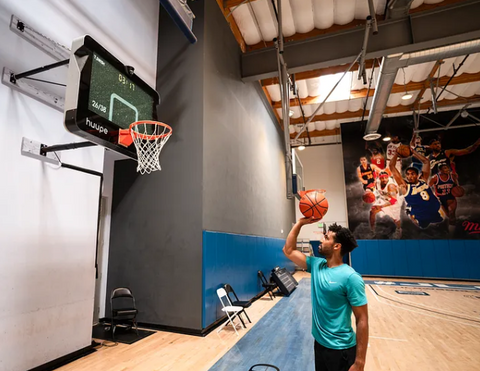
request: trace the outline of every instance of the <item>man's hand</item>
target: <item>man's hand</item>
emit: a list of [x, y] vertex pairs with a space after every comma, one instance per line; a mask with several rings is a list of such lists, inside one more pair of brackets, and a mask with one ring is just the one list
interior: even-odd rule
[[306, 217], [302, 217], [304, 218], [299, 219], [297, 223], [302, 226], [304, 225], [311, 224], [312, 224], [321, 220], [321, 218], [316, 218], [312, 217], [308, 218]]
[[359, 364], [355, 363], [349, 368], [349, 371], [363, 371], [364, 369], [364, 365]]

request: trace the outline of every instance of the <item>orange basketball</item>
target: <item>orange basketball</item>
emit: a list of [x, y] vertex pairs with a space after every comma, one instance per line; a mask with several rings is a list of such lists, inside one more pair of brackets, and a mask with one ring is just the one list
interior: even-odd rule
[[400, 145], [397, 150], [398, 153], [400, 157], [405, 158], [411, 156], [411, 150], [409, 146], [407, 145]]
[[374, 193], [369, 191], [368, 191], [364, 193], [363, 197], [362, 197], [364, 202], [370, 204], [374, 202], [375, 202], [376, 198]]
[[460, 186], [456, 186], [452, 188], [451, 193], [454, 197], [460, 197], [464, 196], [465, 192], [464, 188]]
[[308, 218], [313, 217], [316, 219], [322, 219], [328, 210], [328, 202], [323, 192], [318, 190], [310, 190], [305, 193], [300, 200], [299, 206], [300, 210], [304, 216]]

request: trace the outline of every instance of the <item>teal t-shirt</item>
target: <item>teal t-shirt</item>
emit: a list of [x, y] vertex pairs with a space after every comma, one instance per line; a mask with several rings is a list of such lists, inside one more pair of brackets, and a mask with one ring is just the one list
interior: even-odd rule
[[361, 276], [352, 268], [346, 264], [331, 268], [328, 267], [326, 259], [313, 257], [307, 257], [307, 272], [311, 273], [312, 320], [312, 335], [318, 343], [327, 348], [334, 349], [346, 349], [356, 345], [356, 336], [351, 324], [352, 306], [362, 306], [368, 303], [365, 292], [365, 285]]

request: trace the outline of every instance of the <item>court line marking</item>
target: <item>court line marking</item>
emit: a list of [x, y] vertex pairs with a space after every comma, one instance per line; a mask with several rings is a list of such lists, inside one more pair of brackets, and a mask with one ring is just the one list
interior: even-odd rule
[[369, 336], [369, 338], [385, 340], [397, 341], [404, 342], [408, 342], [408, 340], [404, 339], [387, 338], [385, 337]]
[[446, 310], [439, 310], [435, 307], [428, 306], [404, 299], [399, 298], [396, 296], [385, 291], [380, 287], [376, 285], [377, 288], [385, 294], [394, 298], [398, 301], [403, 301], [404, 303], [408, 303], [423, 307], [427, 309], [437, 310], [435, 311], [440, 312], [447, 314], [445, 315], [449, 315], [447, 313], [453, 314], [464, 317], [468, 317], [470, 319], [479, 321], [479, 318], [465, 314], [455, 312]]
[[428, 314], [421, 311], [412, 310], [407, 308], [404, 308], [400, 306], [389, 304], [391, 303], [386, 303], [380, 300], [377, 295], [373, 290], [370, 284], [368, 286], [371, 292], [379, 303], [389, 306], [390, 306], [407, 311], [420, 314], [426, 316], [435, 318], [451, 322], [459, 323], [463, 325], [475, 327], [480, 328], [480, 326], [469, 323], [464, 322], [445, 318]]

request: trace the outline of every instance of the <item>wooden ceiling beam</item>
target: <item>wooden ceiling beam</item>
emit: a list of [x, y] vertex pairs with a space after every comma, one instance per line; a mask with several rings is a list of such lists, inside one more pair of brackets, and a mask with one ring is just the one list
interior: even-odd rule
[[[411, 82], [406, 85], [407, 86], [394, 84], [390, 94], [406, 92], [406, 89], [409, 93], [420, 90], [420, 92], [413, 105], [418, 106], [419, 99], [430, 86], [430, 77], [432, 79], [438, 68], [437, 63], [430, 74], [428, 79], [420, 82]], [[476, 82], [480, 82], [480, 72], [473, 74], [463, 73], [463, 74], [455, 77], [450, 81], [449, 86], [454, 85]], [[350, 94], [350, 99], [363, 98], [367, 97], [367, 89], [362, 89], [360, 90], [352, 90]], [[322, 102], [324, 98], [314, 97], [308, 97], [301, 100], [302, 105], [314, 104], [318, 104]], [[439, 86], [444, 86], [450, 78], [449, 76], [445, 76], [439, 79]], [[290, 107], [299, 106], [298, 99], [290, 99]], [[273, 102], [272, 105], [274, 109], [281, 108], [281, 102]], [[369, 97], [374, 96], [374, 89], [371, 89], [369, 93]]]
[[[418, 94], [413, 104], [414, 107], [418, 106], [425, 92], [430, 86], [430, 82], [437, 72], [439, 68], [443, 62], [443, 60], [438, 60], [435, 64], [431, 71], [426, 81], [425, 79], [424, 85]], [[439, 80], [439, 84], [440, 86], [440, 82]]]
[[[295, 81], [303, 80], [328, 75], [345, 72], [350, 64], [341, 65], [324, 68], [293, 74]], [[261, 81], [262, 86], [267, 86], [271, 85], [278, 84], [278, 77], [266, 79]], [[374, 60], [367, 60], [365, 63], [367, 68], [373, 68]], [[358, 71], [359, 67], [358, 62], [352, 67], [351, 71]], [[380, 66], [380, 61], [381, 60], [377, 59], [375, 64], [376, 68]]]
[[[225, 9], [229, 9], [238, 6], [243, 4], [241, 3], [245, 3], [245, 0], [224, 0], [224, 5]], [[253, 2], [257, 0], [255, 0], [250, 0], [250, 2]]]
[[229, 25], [232, 32], [243, 53], [245, 53], [247, 49], [247, 46], [243, 37], [234, 18], [233, 17], [230, 13], [229, 9], [225, 7], [227, 1], [225, 0], [217, 0], [217, 4], [218, 4], [226, 20]]
[[410, 9], [409, 13], [412, 14], [420, 12], [427, 11], [442, 7], [464, 2], [466, 0], [442, 0], [444, 1], [438, 3], [432, 4], [425, 4], [425, 3], [418, 7], [414, 9]]
[[[292, 36], [284, 37], [284, 42], [286, 43], [303, 40], [316, 37], [322, 36], [326, 34], [342, 31], [359, 27], [365, 28], [365, 19], [356, 19], [351, 22], [347, 24], [343, 25], [334, 25], [329, 28], [325, 29], [314, 29], [306, 33], [296, 33]], [[268, 41], [264, 42], [263, 40], [258, 43], [253, 45], [247, 45], [247, 50], [248, 52], [257, 50], [265, 48], [274, 47], [274, 41]], [[377, 22], [380, 22], [382, 17], [377, 15]]]
[[[274, 109], [273, 110], [273, 106], [272, 106], [273, 112], [277, 120], [277, 122], [280, 127], [283, 131], [283, 120], [280, 119], [278, 112]], [[262, 89], [267, 99], [271, 106], [273, 103], [269, 93], [266, 87], [262, 87]]]
[[[327, 130], [309, 132], [310, 137], [318, 137], [327, 136], [338, 135], [342, 132], [340, 132], [340, 128], [336, 128], [331, 130], [325, 129]], [[307, 133], [304, 131], [300, 136], [299, 138], [307, 138]], [[297, 136], [296, 132], [292, 134], [290, 134], [290, 138], [293, 139]]]
[[[341, 119], [352, 118], [357, 118], [362, 116], [364, 110], [358, 110], [354, 112], [337, 113], [328, 115], [316, 115], [313, 121], [324, 121]], [[475, 95], [469, 98], [459, 98], [451, 100], [445, 99], [442, 100], [437, 103], [437, 107], [446, 107], [459, 105], [480, 103], [480, 95]], [[404, 106], [400, 105], [393, 107], [387, 107], [384, 114], [402, 113], [413, 112], [413, 105]], [[421, 110], [427, 110], [432, 102], [428, 101], [421, 104], [418, 109]], [[291, 124], [302, 124], [304, 119], [291, 119]], [[311, 137], [316, 136], [315, 132], [321, 133], [324, 131], [314, 131], [309, 133]], [[365, 117], [368, 117], [369, 111], [365, 111]], [[295, 137], [297, 135], [292, 133], [291, 137]], [[304, 137], [303, 133], [300, 137]], [[317, 136], [323, 136], [322, 134]]]

